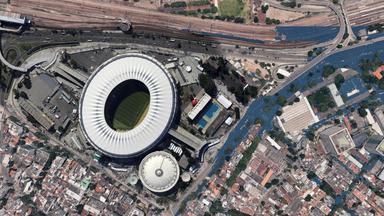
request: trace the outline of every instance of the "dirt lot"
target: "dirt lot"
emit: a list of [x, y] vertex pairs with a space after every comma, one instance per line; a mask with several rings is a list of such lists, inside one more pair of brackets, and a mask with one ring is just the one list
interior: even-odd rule
[[260, 76], [266, 79], [268, 79], [269, 75], [267, 70], [261, 67], [260, 64], [256, 64], [252, 59], [247, 59], [247, 61], [244, 61], [243, 59], [242, 64], [243, 64], [245, 69], [250, 72], [256, 72], [258, 69], [260, 72]]
[[279, 9], [272, 7], [270, 7], [266, 13], [267, 17], [280, 20], [282, 24], [290, 21], [295, 20], [302, 18], [306, 16], [304, 13], [295, 12], [291, 11], [287, 11]]

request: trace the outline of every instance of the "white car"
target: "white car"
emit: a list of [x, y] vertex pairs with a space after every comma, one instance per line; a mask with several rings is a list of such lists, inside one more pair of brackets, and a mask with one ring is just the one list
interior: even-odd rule
[[197, 65], [197, 69], [199, 69], [202, 73], [204, 70], [204, 69], [201, 65]]

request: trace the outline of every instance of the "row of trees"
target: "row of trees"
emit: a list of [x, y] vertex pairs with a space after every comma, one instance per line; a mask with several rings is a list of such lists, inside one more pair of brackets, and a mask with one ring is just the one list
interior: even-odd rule
[[336, 105], [331, 96], [330, 91], [327, 87], [323, 87], [316, 92], [308, 96], [308, 99], [313, 106], [317, 108], [319, 112], [324, 112], [328, 111], [329, 108], [334, 108]]

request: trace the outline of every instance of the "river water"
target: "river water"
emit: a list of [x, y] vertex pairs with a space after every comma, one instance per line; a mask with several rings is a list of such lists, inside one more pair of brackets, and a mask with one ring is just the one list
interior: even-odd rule
[[[240, 142], [245, 139], [248, 133], [248, 128], [249, 124], [253, 124], [256, 119], [262, 119], [263, 124], [259, 132], [261, 134], [272, 129], [272, 121], [276, 112], [281, 107], [275, 103], [276, 99], [276, 96], [270, 96], [268, 97], [260, 97], [251, 102], [247, 111], [237, 125], [230, 133], [226, 141], [220, 150], [210, 172], [210, 176], [216, 173], [225, 160], [225, 156], [227, 156], [225, 149], [232, 148], [230, 149], [235, 149]], [[347, 67], [355, 70], [361, 72], [359, 65], [361, 59], [368, 58], [372, 58], [375, 53], [378, 52], [381, 58], [384, 59], [384, 42], [376, 42], [376, 43], [365, 46], [352, 49], [341, 52], [331, 55], [315, 66], [293, 82], [293, 84], [301, 90], [305, 89], [308, 83], [312, 81], [317, 83], [322, 81], [322, 77], [321, 73], [324, 65], [328, 64], [332, 65], [336, 68]], [[293, 93], [289, 91], [289, 86], [280, 91], [279, 94], [288, 97], [293, 95]]]

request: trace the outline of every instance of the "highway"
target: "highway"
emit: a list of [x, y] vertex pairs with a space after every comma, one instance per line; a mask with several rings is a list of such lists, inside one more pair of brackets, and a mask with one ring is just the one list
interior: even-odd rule
[[[253, 46], [264, 48], [282, 49], [287, 48], [313, 47], [324, 46], [324, 44], [317, 45], [312, 42], [303, 42], [275, 41], [276, 29], [275, 25], [251, 24], [241, 24], [216, 20], [204, 19], [188, 16], [182, 16], [141, 8], [125, 5], [118, 5], [115, 1], [111, 0], [110, 3], [102, 2], [96, 2], [88, 0], [82, 0], [80, 6], [77, 0], [63, 0], [59, 2], [53, 2], [49, 0], [14, 0], [3, 9], [31, 16], [33, 21], [33, 26], [58, 29], [68, 28], [75, 29], [116, 29], [119, 23], [121, 18], [130, 20], [133, 26], [134, 32], [143, 32], [160, 33], [166, 35], [193, 40], [197, 39], [201, 40], [208, 37], [215, 40], [223, 43]], [[336, 9], [336, 6], [329, 2], [316, 1], [302, 2], [302, 4], [328, 7], [336, 13], [340, 18], [340, 11]], [[295, 8], [295, 10], [307, 10], [309, 9]]]
[[[346, 29], [351, 29], [350, 24], [347, 19], [345, 19], [346, 14], [343, 12], [343, 8], [339, 9], [330, 2], [321, 2], [323, 3], [315, 2], [309, 2], [314, 5], [319, 4], [324, 6], [324, 4], [328, 6], [334, 10], [339, 18], [340, 28], [339, 32], [336, 37], [328, 47], [325, 51], [324, 51], [318, 56], [308, 63], [303, 67], [294, 72], [291, 76], [286, 79], [286, 81], [280, 84], [267, 94], [270, 96], [274, 95], [282, 89], [289, 85], [291, 83], [314, 66], [319, 63], [326, 58], [331, 55], [341, 51], [344, 51], [350, 48], [350, 47], [346, 47], [339, 49], [337, 47], [342, 41]], [[370, 43], [373, 43], [377, 40], [373, 40], [368, 42], [359, 44], [358, 46], [366, 45]], [[349, 36], [345, 41], [349, 42]], [[352, 46], [353, 48], [357, 46]]]
[[21, 35], [2, 33], [2, 40], [5, 41], [3, 49], [7, 49], [9, 45], [15, 46], [19, 44], [23, 44], [26, 41], [31, 44], [40, 44], [45, 43], [47, 44], [59, 42], [71, 42], [75, 41], [80, 42], [86, 42], [90, 41], [94, 42], [114, 44], [125, 44], [126, 47], [139, 44], [145, 46], [150, 46], [155, 49], [158, 48], [162, 48], [173, 49], [177, 51], [181, 51], [187, 53], [199, 53], [207, 55], [225, 56], [242, 59], [241, 58], [257, 59], [258, 61], [277, 62], [296, 64], [307, 63], [307, 50], [296, 50], [286, 49], [280, 50], [272, 49], [256, 48], [250, 49], [247, 47], [222, 44], [217, 44], [217, 42], [210, 40], [200, 42], [174, 38], [175, 42], [170, 42], [169, 38], [164, 36], [159, 36], [137, 35], [136, 36], [124, 34], [120, 32], [109, 33], [100, 31], [84, 31], [80, 34], [76, 34], [73, 36], [69, 34], [55, 33], [45, 30], [38, 30], [36, 31], [28, 31]]
[[328, 57], [334, 54], [359, 47], [364, 46], [378, 42], [384, 41], [384, 37], [380, 37], [382, 38], [378, 38], [363, 42], [360, 43], [355, 45], [342, 48], [332, 51], [324, 52], [303, 67], [296, 71], [289, 77], [287, 79], [285, 82], [276, 87], [266, 95], [270, 96], [274, 95], [278, 92], [292, 83], [292, 82], [305, 73], [317, 64], [319, 63]]
[[3, 8], [9, 11], [26, 15], [32, 17], [35, 25], [43, 27], [54, 28], [83, 28], [87, 29], [94, 28], [105, 28], [116, 29], [121, 19], [128, 19], [132, 24], [134, 29], [137, 28], [141, 29], [148, 28], [156, 29], [160, 32], [165, 32], [186, 31], [196, 33], [203, 32], [230, 35], [257, 40], [273, 41], [275, 35], [274, 26], [267, 26], [238, 24], [231, 22], [227, 22], [216, 20], [211, 20], [165, 13], [154, 10], [136, 7], [128, 4], [114, 1], [107, 2], [86, 0], [63, 0], [59, 1], [45, 0], [13, 0]]

